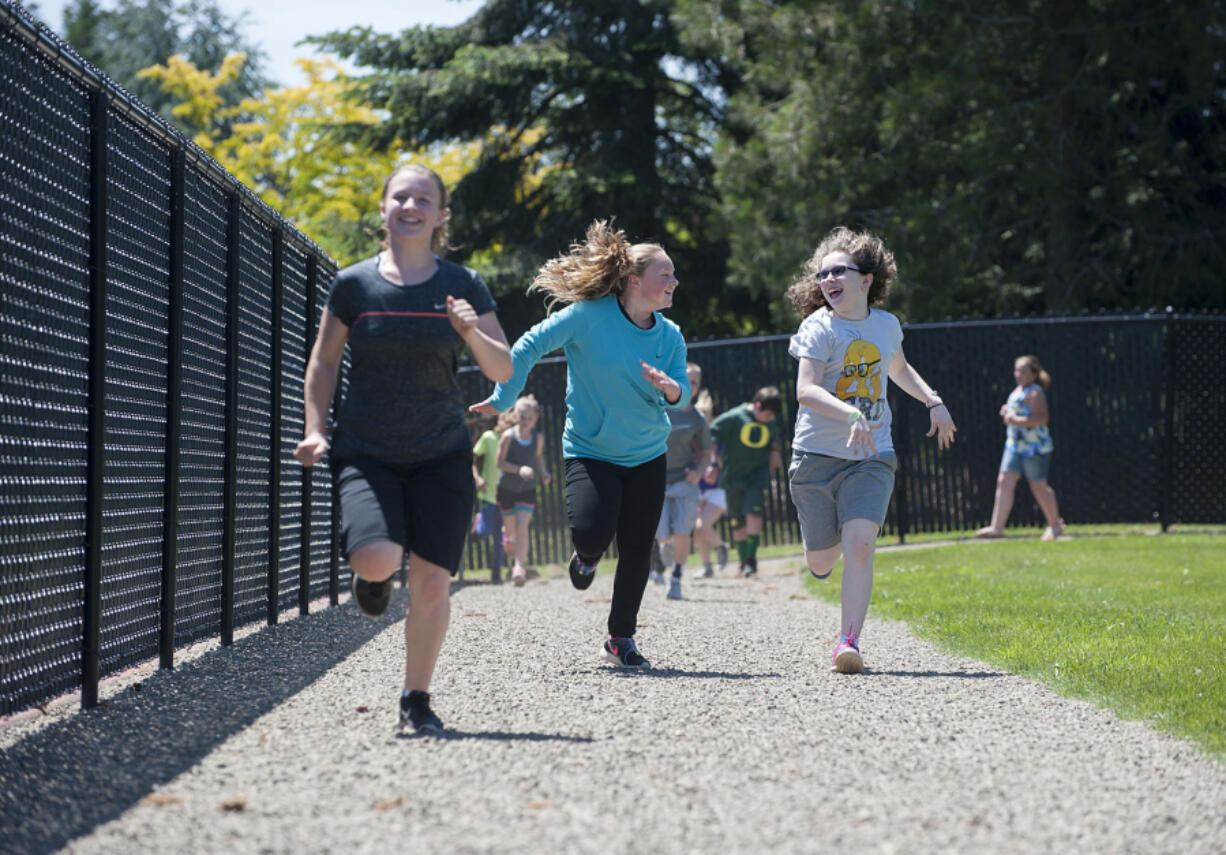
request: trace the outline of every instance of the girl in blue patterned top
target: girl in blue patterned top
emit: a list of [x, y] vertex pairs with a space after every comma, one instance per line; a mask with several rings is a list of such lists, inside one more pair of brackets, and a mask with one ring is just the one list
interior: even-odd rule
[[1053, 446], [1048, 425], [1048, 409], [1045, 393], [1051, 379], [1035, 355], [1022, 355], [1015, 362], [1013, 375], [1017, 385], [999, 412], [1006, 429], [1006, 441], [998, 476], [991, 521], [989, 525], [976, 531], [976, 536], [982, 538], [1004, 537], [1004, 528], [1012, 508], [1015, 489], [1020, 477], [1024, 475], [1048, 525], [1041, 540], [1053, 540], [1062, 533], [1065, 524], [1060, 515], [1055, 492], [1047, 480]]

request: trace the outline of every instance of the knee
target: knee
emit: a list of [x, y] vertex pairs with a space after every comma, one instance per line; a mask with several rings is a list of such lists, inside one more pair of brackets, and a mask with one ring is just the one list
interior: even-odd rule
[[853, 563], [860, 566], [871, 564], [875, 552], [876, 530], [861, 526], [854, 527], [845, 524], [842, 536], [842, 547], [845, 558], [845, 563]]
[[840, 554], [840, 549], [829, 550], [811, 551], [806, 552], [806, 563], [811, 574], [819, 578], [824, 578], [830, 574]]
[[422, 569], [416, 576], [411, 573], [411, 606], [433, 611], [447, 607], [449, 603], [451, 576], [444, 568], [433, 566]]
[[375, 582], [384, 581], [392, 576], [399, 570], [403, 557], [403, 549], [396, 543], [389, 541], [376, 541], [359, 547], [348, 558], [348, 564], [355, 574], [366, 581]]

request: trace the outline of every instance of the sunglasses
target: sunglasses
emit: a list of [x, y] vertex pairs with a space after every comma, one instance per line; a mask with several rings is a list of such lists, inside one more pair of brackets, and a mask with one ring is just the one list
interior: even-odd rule
[[829, 276], [836, 278], [840, 278], [849, 270], [864, 273], [861, 269], [852, 265], [838, 264], [822, 270], [817, 273], [817, 277], [819, 281], [823, 280]]

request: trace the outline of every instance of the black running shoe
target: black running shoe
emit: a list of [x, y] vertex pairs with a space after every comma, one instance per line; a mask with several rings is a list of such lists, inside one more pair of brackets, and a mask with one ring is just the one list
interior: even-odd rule
[[740, 564], [739, 573], [742, 577], [751, 577], [756, 575], [758, 571], [756, 557], [748, 557]]
[[354, 600], [360, 611], [368, 617], [374, 619], [381, 617], [386, 611], [390, 602], [392, 590], [392, 583], [390, 579], [382, 582], [369, 582], [354, 574], [352, 578], [351, 590]]
[[423, 691], [415, 690], [406, 695], [402, 694], [400, 699], [399, 726], [402, 731], [407, 727], [412, 729], [414, 733], [430, 735], [443, 735], [444, 727], [440, 719], [434, 714], [429, 705], [429, 694]]
[[649, 669], [651, 664], [639, 652], [633, 638], [629, 637], [615, 637], [609, 636], [604, 643], [603, 649], [606, 660], [621, 667]]
[[572, 584], [577, 590], [585, 590], [590, 587], [594, 579], [596, 571], [596, 565], [588, 565], [582, 562], [577, 553], [573, 553], [569, 565], [569, 573]]

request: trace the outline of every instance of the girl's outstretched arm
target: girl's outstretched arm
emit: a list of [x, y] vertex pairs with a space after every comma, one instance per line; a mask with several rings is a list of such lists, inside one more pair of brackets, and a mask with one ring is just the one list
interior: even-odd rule
[[907, 361], [900, 345], [891, 362], [888, 376], [905, 392], [926, 404], [930, 415], [930, 429], [926, 435], [930, 437], [936, 435], [939, 449], [947, 449], [954, 441], [954, 434], [957, 429], [947, 408], [936, 391], [931, 388]]

